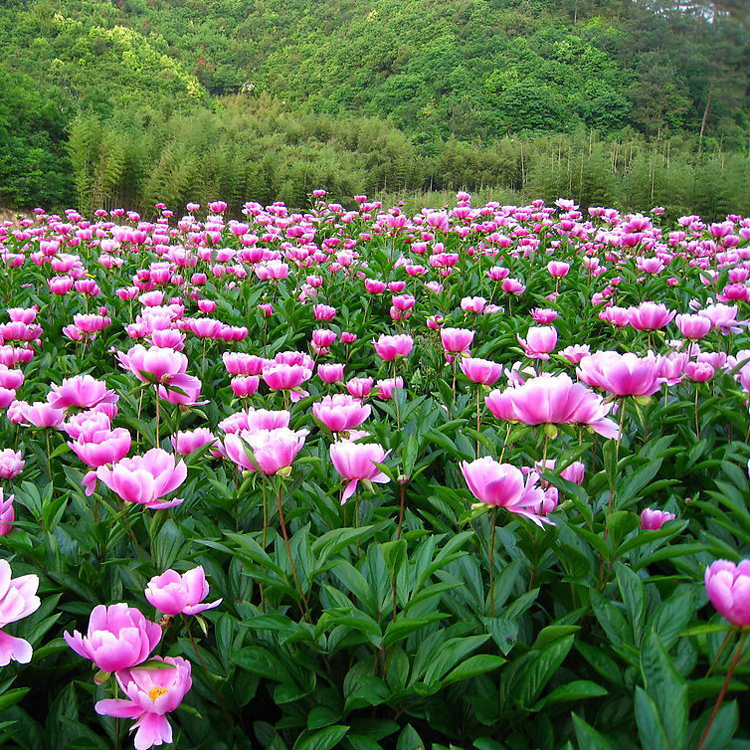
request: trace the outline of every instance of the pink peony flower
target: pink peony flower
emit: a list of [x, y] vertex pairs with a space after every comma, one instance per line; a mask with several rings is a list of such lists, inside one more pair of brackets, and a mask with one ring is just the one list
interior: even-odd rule
[[677, 313], [675, 311], [671, 311], [663, 304], [646, 301], [641, 303], [638, 307], [630, 308], [630, 325], [637, 330], [650, 331], [663, 328], [670, 323]]
[[197, 450], [205, 445], [213, 445], [217, 440], [208, 428], [196, 428], [195, 430], [189, 431], [179, 431], [170, 437], [175, 452], [181, 455], [187, 455]]
[[14, 497], [12, 494], [5, 499], [4, 490], [0, 487], [0, 536], [7, 535], [12, 530], [12, 526], [15, 519], [15, 512], [13, 504]]
[[441, 340], [444, 350], [449, 353], [463, 353], [468, 351], [472, 344], [475, 335], [475, 331], [467, 329], [453, 328], [442, 328], [440, 332]]
[[80, 460], [90, 467], [95, 469], [106, 464], [116, 463], [126, 456], [130, 449], [132, 440], [131, 436], [128, 430], [124, 428], [117, 428], [113, 430], [106, 429], [83, 433], [75, 440], [69, 443], [70, 447]]
[[675, 322], [683, 336], [691, 340], [699, 340], [708, 334], [712, 327], [712, 321], [706, 316], [702, 315], [684, 314], [680, 314], [675, 317]]
[[517, 335], [517, 339], [522, 346], [527, 356], [532, 359], [549, 359], [549, 354], [554, 350], [557, 343], [557, 329], [553, 326], [536, 326], [528, 328], [526, 340]]
[[492, 361], [479, 358], [465, 357], [460, 360], [460, 368], [464, 375], [472, 382], [487, 385], [493, 385], [500, 377], [502, 373], [502, 365]]
[[135, 750], [147, 750], [151, 747], [173, 742], [172, 728], [165, 716], [177, 708], [192, 685], [190, 662], [180, 657], [154, 658], [175, 668], [150, 669], [146, 668], [122, 670], [116, 674], [117, 681], [127, 699], [106, 699], [98, 701], [95, 705], [96, 712], [101, 715], [123, 718], [136, 719], [134, 726], [135, 733], [134, 742]]
[[472, 494], [480, 501], [487, 504], [502, 507], [511, 512], [527, 517], [539, 526], [553, 523], [536, 510], [545, 500], [544, 490], [537, 486], [539, 475], [530, 471], [525, 480], [522, 471], [509, 464], [502, 464], [489, 457], [483, 457], [468, 463], [464, 461], [461, 465], [461, 470]]
[[320, 401], [313, 404], [313, 415], [329, 429], [334, 432], [347, 431], [359, 426], [370, 416], [371, 409], [370, 405], [363, 405], [360, 400], [346, 394], [336, 394], [332, 396], [326, 396]]
[[581, 424], [608, 438], [617, 438], [619, 429], [614, 421], [607, 417], [613, 405], [605, 403], [602, 397], [578, 383], [574, 383], [569, 376], [563, 374], [558, 376], [544, 375], [529, 379], [519, 386], [507, 388], [503, 391], [495, 390], [486, 397], [486, 404], [496, 418], [534, 425], [549, 424]]
[[35, 402], [31, 404], [21, 401], [17, 403], [22, 422], [29, 426], [33, 426], [39, 428], [52, 428], [59, 429], [65, 418], [65, 411], [53, 407], [49, 404], [45, 402]]
[[175, 462], [175, 456], [159, 448], [153, 448], [143, 455], [122, 459], [111, 467], [101, 465], [96, 471], [96, 478], [102, 481], [124, 501], [141, 504], [153, 509], [161, 509], [175, 506], [183, 502], [182, 498], [169, 501], [159, 500], [173, 491], [183, 483], [187, 477], [187, 468], [184, 461]]
[[9, 479], [14, 478], [20, 474], [25, 465], [21, 452], [7, 448], [0, 450], [0, 478]]
[[385, 361], [393, 361], [399, 356], [407, 356], [412, 350], [414, 343], [412, 337], [405, 334], [399, 334], [395, 335], [381, 335], [377, 342], [373, 340], [373, 345], [378, 355]]
[[331, 445], [329, 449], [330, 456], [335, 469], [347, 483], [342, 494], [341, 503], [343, 504], [355, 493], [359, 481], [365, 480], [376, 483], [389, 483], [389, 479], [375, 464], [384, 462], [388, 454], [380, 444], [366, 444], [350, 442], [338, 442]]
[[746, 627], [750, 625], [750, 560], [746, 559], [737, 564], [722, 559], [714, 561], [705, 571], [705, 584], [708, 595], [716, 610], [732, 624], [739, 627]]
[[0, 667], [8, 665], [11, 660], [23, 664], [30, 663], [33, 651], [31, 646], [26, 640], [9, 635], [2, 630], [7, 625], [26, 617], [36, 611], [40, 606], [41, 602], [36, 593], [39, 585], [39, 579], [37, 575], [33, 574], [12, 578], [12, 572], [9, 564], [5, 559], [0, 559]]
[[613, 351], [598, 351], [580, 361], [577, 371], [579, 379], [588, 385], [599, 387], [617, 396], [649, 396], [657, 392], [666, 380], [660, 376], [661, 358], [649, 352], [645, 357], [639, 357], [632, 353], [621, 354]]
[[156, 609], [167, 615], [174, 616], [179, 614], [194, 615], [209, 609], [213, 609], [221, 603], [222, 598], [210, 603], [200, 603], [208, 596], [209, 588], [202, 566], [197, 566], [181, 575], [175, 571], [170, 569], [150, 580], [145, 591], [145, 597]]
[[90, 660], [101, 670], [108, 672], [114, 672], [136, 666], [146, 661], [162, 637], [162, 631], [159, 624], [147, 620], [139, 610], [124, 603], [109, 605], [97, 605], [91, 612], [87, 634], [83, 636], [78, 630], [71, 635], [66, 631], [64, 637], [69, 646], [79, 655]]
[[640, 516], [641, 520], [641, 528], [645, 530], [655, 530], [659, 529], [668, 521], [674, 520], [676, 518], [675, 514], [669, 512], [647, 508], [642, 511]]

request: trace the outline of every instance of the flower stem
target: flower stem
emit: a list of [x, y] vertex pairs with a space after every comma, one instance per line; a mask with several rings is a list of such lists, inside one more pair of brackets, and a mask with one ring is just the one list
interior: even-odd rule
[[306, 599], [304, 595], [296, 566], [294, 561], [288, 534], [283, 510], [281, 484], [279, 484], [277, 494], [277, 500], [280, 524], [285, 545], [290, 564], [293, 577], [301, 598], [300, 607], [305, 618], [308, 619], [309, 613]]
[[696, 436], [699, 441], [701, 438], [700, 430], [699, 411], [699, 384], [696, 384], [695, 393], [694, 411], [695, 419]]
[[[477, 387], [476, 404], [476, 429], [479, 436], [481, 429], [481, 397], [482, 387], [479, 383]], [[481, 443], [478, 435], [476, 445], [476, 458], [480, 458]]]
[[498, 510], [496, 506], [492, 511], [491, 524], [490, 544], [489, 553], [489, 586], [490, 590], [489, 594], [490, 598], [490, 608], [491, 618], [495, 617], [494, 581], [494, 564], [495, 536]]
[[733, 657], [728, 669], [726, 677], [714, 707], [707, 724], [696, 746], [695, 750], [700, 750], [705, 742], [714, 721], [720, 709], [726, 695], [731, 679], [740, 660], [747, 635], [747, 631], [743, 630]]
[[155, 386], [155, 410], [156, 414], [155, 429], [155, 443], [154, 447], [158, 448], [160, 444], [160, 400], [158, 392], [158, 386]]
[[405, 484], [401, 482], [400, 487], [400, 505], [399, 518], [397, 532], [397, 540], [401, 539], [405, 508]]

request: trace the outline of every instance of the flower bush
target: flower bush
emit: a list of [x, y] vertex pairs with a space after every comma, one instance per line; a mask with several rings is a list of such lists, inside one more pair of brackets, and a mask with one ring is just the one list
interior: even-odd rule
[[750, 219], [734, 215], [711, 225], [692, 215], [663, 226], [659, 208], [644, 216], [591, 207], [585, 216], [572, 201], [476, 207], [460, 192], [454, 206], [408, 214], [357, 195], [357, 210], [347, 210], [316, 191], [308, 212], [247, 203], [242, 223], [225, 216], [226, 202], [190, 206], [182, 218], [160, 204], [152, 221], [118, 208], [86, 218], [73, 211], [0, 225], [0, 409], [0, 665], [0, 745], [23, 748], [145, 748], [173, 741], [178, 748], [267, 748], [277, 750], [456, 748], [496, 750], [745, 748], [750, 741], [749, 726], [741, 721], [750, 594], [750, 527], [748, 461]]

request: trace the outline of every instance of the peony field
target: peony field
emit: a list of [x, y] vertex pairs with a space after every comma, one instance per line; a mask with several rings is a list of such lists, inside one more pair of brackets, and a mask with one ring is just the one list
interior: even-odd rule
[[750, 620], [750, 219], [736, 214], [714, 222], [656, 207], [633, 214], [560, 200], [523, 205], [479, 204], [462, 191], [447, 205], [413, 211], [358, 195], [342, 206], [320, 189], [303, 210], [249, 202], [234, 218], [223, 201], [155, 206], [147, 217], [123, 208], [33, 214], [0, 223], [0, 747], [27, 750], [144, 750], [159, 746], [202, 750], [750, 750]]

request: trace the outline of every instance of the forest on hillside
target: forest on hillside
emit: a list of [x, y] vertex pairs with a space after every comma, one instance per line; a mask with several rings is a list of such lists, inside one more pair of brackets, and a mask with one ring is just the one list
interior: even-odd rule
[[175, 204], [227, 195], [236, 211], [247, 198], [302, 207], [311, 189], [323, 185], [342, 200], [358, 192], [404, 197], [408, 193], [466, 188], [508, 197], [569, 195], [584, 205], [664, 205], [673, 213], [696, 211], [711, 217], [750, 208], [750, 14], [745, 0], [449, 0], [320, 0], [8, 0], [0, 9], [0, 206], [56, 208], [74, 203], [80, 210], [126, 204], [147, 211], [157, 200]]

